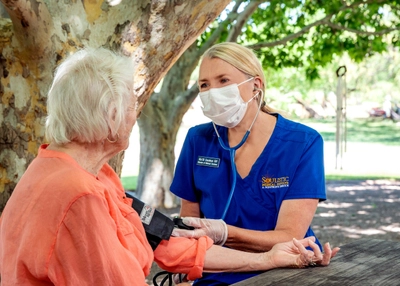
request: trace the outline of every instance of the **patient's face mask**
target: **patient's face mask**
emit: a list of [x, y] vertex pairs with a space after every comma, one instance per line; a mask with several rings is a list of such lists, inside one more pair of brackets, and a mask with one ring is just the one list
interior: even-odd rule
[[202, 107], [203, 112], [205, 116], [212, 120], [215, 124], [229, 128], [234, 127], [241, 122], [246, 112], [248, 104], [256, 95], [246, 102], [245, 103], [240, 95], [240, 92], [238, 86], [249, 81], [253, 79], [252, 77], [238, 84], [233, 84], [220, 88], [212, 88], [206, 91], [198, 93], [204, 107]]

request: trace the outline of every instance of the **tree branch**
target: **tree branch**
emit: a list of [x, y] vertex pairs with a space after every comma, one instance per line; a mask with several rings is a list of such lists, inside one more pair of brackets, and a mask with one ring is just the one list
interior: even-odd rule
[[[386, 1], [384, 0], [368, 0], [362, 1], [355, 2], [349, 5], [347, 5], [345, 1], [342, 1], [343, 5], [334, 13], [327, 15], [321, 19], [314, 22], [304, 27], [299, 31], [293, 34], [287, 36], [279, 40], [275, 41], [267, 42], [263, 42], [247, 46], [250, 48], [256, 50], [266, 47], [272, 47], [280, 45], [283, 45], [292, 40], [295, 39], [308, 32], [312, 28], [324, 24], [328, 25], [332, 27], [340, 28], [340, 30], [344, 30], [351, 31], [351, 29], [335, 24], [331, 22], [332, 17], [340, 12], [357, 7], [361, 5], [370, 4], [376, 4], [381, 3]], [[395, 28], [382, 30], [388, 32], [400, 29], [397, 27]], [[378, 35], [382, 32], [376, 32], [372, 35]], [[363, 34], [369, 33], [368, 31]]]
[[341, 25], [335, 24], [331, 22], [328, 22], [327, 25], [332, 28], [338, 30], [342, 30], [346, 31], [360, 35], [383, 35], [388, 33], [394, 31], [400, 30], [400, 26], [397, 26], [393, 28], [390, 28], [374, 32], [365, 31], [354, 29], [348, 28]]
[[256, 50], [260, 49], [264, 47], [272, 47], [285, 44], [286, 43], [294, 39], [299, 37], [307, 32], [313, 27], [317, 26], [324, 23], [327, 23], [332, 16], [332, 14], [331, 14], [319, 20], [304, 27], [299, 31], [295, 33], [285, 37], [279, 40], [271, 42], [263, 42], [246, 46], [249, 48]]
[[217, 42], [220, 38], [222, 33], [226, 28], [228, 24], [233, 22], [237, 17], [238, 16], [238, 12], [237, 12], [239, 7], [244, 0], [240, 1], [236, 1], [234, 7], [227, 17], [224, 21], [218, 24], [218, 26], [209, 38], [198, 50], [198, 55], [200, 56], [209, 48]]
[[183, 97], [188, 98], [194, 99], [197, 95], [199, 92], [199, 90], [197, 84], [193, 84], [188, 90], [186, 90]]
[[239, 14], [235, 21], [235, 23], [230, 30], [227, 40], [227, 41], [232, 42], [236, 42], [238, 37], [242, 32], [242, 29], [245, 24], [250, 16], [251, 16], [261, 3], [263, 3], [266, 1], [260, 0], [256, 1], [252, 1], [245, 7], [244, 11]]
[[45, 51], [50, 40], [50, 34], [53, 29], [52, 18], [45, 3], [43, 2], [24, 0], [0, 0], [4, 5], [4, 7], [9, 15], [12, 22], [15, 33], [14, 34], [17, 39], [21, 44], [21, 47], [27, 47], [31, 52], [30, 58], [35, 56], [40, 57], [45, 56]]

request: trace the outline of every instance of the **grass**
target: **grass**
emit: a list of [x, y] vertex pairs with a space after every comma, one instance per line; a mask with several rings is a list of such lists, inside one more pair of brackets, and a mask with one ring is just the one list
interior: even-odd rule
[[[351, 146], [350, 150], [343, 156], [349, 158], [345, 164], [347, 171], [340, 171], [327, 168], [326, 173], [326, 180], [364, 180], [389, 179], [400, 180], [400, 172], [395, 171], [399, 169], [400, 157], [400, 124], [387, 119], [373, 118], [365, 118], [363, 119], [352, 119], [347, 121], [346, 125], [347, 137], [346, 136], [347, 146]], [[317, 130], [322, 136], [327, 146], [336, 146], [336, 123], [335, 119], [325, 119], [323, 120], [309, 119], [307, 120], [301, 120], [301, 122]], [[333, 149], [325, 151], [326, 155], [333, 155]]]
[[343, 174], [327, 174], [326, 173], [325, 178], [327, 181], [332, 180], [330, 181], [339, 180], [380, 180], [384, 179], [391, 180], [400, 180], [400, 175], [396, 176], [397, 175], [387, 175], [383, 174], [381, 175], [377, 174], [367, 175], [363, 175]]
[[[348, 120], [346, 124], [347, 138], [347, 142], [379, 143], [390, 146], [400, 146], [400, 125], [390, 120], [377, 118], [366, 118], [362, 119], [356, 119]], [[301, 120], [302, 123], [314, 128], [320, 133], [326, 142], [334, 142], [336, 137], [336, 123], [335, 119], [325, 119], [321, 120], [311, 119]]]
[[138, 178], [137, 176], [126, 176], [128, 177], [123, 177], [121, 178], [122, 184], [123, 185], [125, 190], [136, 190], [137, 186], [137, 182]]

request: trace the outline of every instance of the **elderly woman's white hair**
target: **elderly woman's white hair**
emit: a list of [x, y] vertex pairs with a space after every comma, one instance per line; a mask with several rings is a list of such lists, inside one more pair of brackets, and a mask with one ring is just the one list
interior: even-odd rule
[[52, 85], [49, 92], [47, 102], [46, 139], [51, 142], [63, 144], [73, 141], [90, 143], [117, 137], [117, 131], [125, 117], [133, 92], [133, 62], [128, 58], [103, 48], [94, 49], [87, 48], [77, 52], [70, 56], [57, 68]]

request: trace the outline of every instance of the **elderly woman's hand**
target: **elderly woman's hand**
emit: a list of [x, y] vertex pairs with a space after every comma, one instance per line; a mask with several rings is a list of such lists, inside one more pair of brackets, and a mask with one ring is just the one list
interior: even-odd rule
[[[320, 248], [315, 242], [315, 237], [307, 237], [307, 238], [300, 240], [293, 239], [293, 241], [283, 243], [279, 243], [274, 246], [270, 251], [265, 253], [266, 260], [272, 262], [275, 267], [291, 267], [300, 268], [308, 266], [325, 266], [329, 265], [331, 259], [337, 254], [340, 249], [338, 247], [331, 249], [329, 242], [324, 245], [324, 252], [321, 252]], [[306, 247], [310, 247], [312, 250], [307, 250]]]

